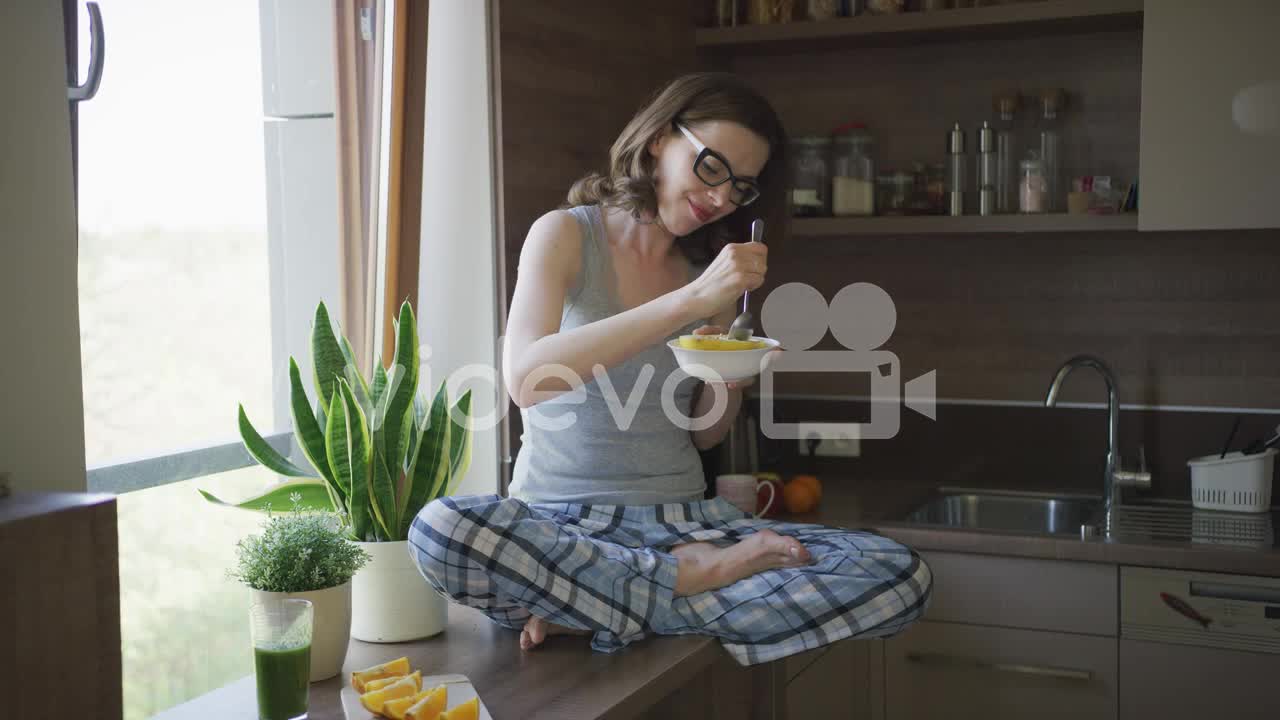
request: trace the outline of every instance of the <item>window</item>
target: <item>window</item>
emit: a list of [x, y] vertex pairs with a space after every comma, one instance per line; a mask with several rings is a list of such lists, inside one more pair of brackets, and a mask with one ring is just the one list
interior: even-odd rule
[[[172, 2], [165, 0], [101, 0], [102, 11], [110, 36], [106, 71], [97, 97], [79, 107], [80, 307], [87, 463], [90, 468], [236, 440], [236, 403], [241, 401], [262, 432], [271, 429], [271, 330], [261, 72], [257, 3], [248, 0], [225, 3]], [[88, 30], [82, 32], [81, 58], [88, 62]]]
[[[247, 457], [239, 439], [236, 414], [241, 403], [257, 429], [282, 451], [294, 455], [287, 399], [289, 356], [308, 369], [311, 317], [322, 299], [339, 318], [338, 140], [334, 112], [334, 7], [303, 0], [200, 2], [193, 0], [98, 0], [108, 43], [98, 95], [77, 107], [80, 321], [89, 491], [118, 493], [125, 718], [143, 718], [253, 672], [247, 622], [249, 591], [225, 576], [234, 559], [236, 541], [259, 527], [263, 516], [206, 503], [197, 487], [224, 498], [247, 497], [279, 479]], [[80, 76], [85, 77], [91, 49], [88, 17], [82, 6], [76, 19]], [[368, 14], [363, 42], [371, 42], [381, 15]], [[380, 72], [376, 45], [361, 48], [374, 59], [369, 72]], [[361, 142], [377, 149], [376, 127]]]

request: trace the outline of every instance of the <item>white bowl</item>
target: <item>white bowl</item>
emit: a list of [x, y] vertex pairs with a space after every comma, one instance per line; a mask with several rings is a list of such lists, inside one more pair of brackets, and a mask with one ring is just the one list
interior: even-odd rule
[[679, 367], [691, 376], [707, 381], [718, 382], [730, 382], [742, 380], [759, 375], [765, 356], [770, 352], [780, 347], [780, 342], [774, 339], [752, 336], [749, 340], [765, 343], [763, 347], [746, 350], [697, 350], [680, 347], [678, 338], [669, 341], [667, 345], [675, 355]]

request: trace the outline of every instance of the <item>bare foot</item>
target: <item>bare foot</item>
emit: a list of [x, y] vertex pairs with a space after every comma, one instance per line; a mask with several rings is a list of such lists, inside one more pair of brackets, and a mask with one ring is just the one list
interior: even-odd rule
[[590, 631], [570, 628], [552, 623], [535, 616], [531, 616], [522, 630], [520, 638], [520, 646], [522, 650], [532, 650], [542, 643], [547, 636], [564, 634], [573, 635], [590, 635]]
[[728, 547], [718, 547], [706, 541], [675, 546], [670, 552], [679, 560], [675, 596], [680, 597], [720, 588], [769, 569], [802, 566], [811, 562], [811, 554], [799, 541], [792, 537], [779, 535], [771, 530], [763, 529]]

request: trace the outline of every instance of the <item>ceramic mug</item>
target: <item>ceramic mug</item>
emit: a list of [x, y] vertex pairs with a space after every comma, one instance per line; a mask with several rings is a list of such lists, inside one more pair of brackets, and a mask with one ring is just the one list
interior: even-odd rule
[[[771, 483], [750, 474], [727, 474], [716, 476], [716, 494], [744, 512], [751, 514], [756, 518], [763, 516], [770, 510], [776, 498], [776, 487]], [[761, 485], [769, 486], [769, 498], [761, 512], [756, 513], [758, 490]]]

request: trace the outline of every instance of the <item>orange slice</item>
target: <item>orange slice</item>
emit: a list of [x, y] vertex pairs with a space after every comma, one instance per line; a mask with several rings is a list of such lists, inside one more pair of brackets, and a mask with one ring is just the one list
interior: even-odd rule
[[413, 695], [418, 691], [417, 680], [411, 676], [406, 676], [383, 688], [365, 693], [360, 696], [361, 704], [372, 713], [381, 714], [384, 704], [388, 701]]
[[457, 706], [439, 716], [440, 720], [478, 720], [479, 716], [479, 702], [478, 698], [473, 698]]
[[412, 705], [404, 712], [403, 720], [435, 720], [441, 715], [447, 704], [447, 687], [442, 685], [425, 692], [425, 697]]
[[407, 657], [403, 657], [362, 670], [353, 672], [351, 676], [351, 686], [359, 693], [367, 692], [365, 685], [368, 681], [391, 677], [408, 675], [410, 671], [409, 661]]
[[421, 678], [420, 671], [415, 671], [411, 674], [407, 675], [398, 675], [369, 681], [365, 683], [365, 692], [377, 690], [384, 688], [406, 677], [413, 678], [418, 689], [421, 689]]

